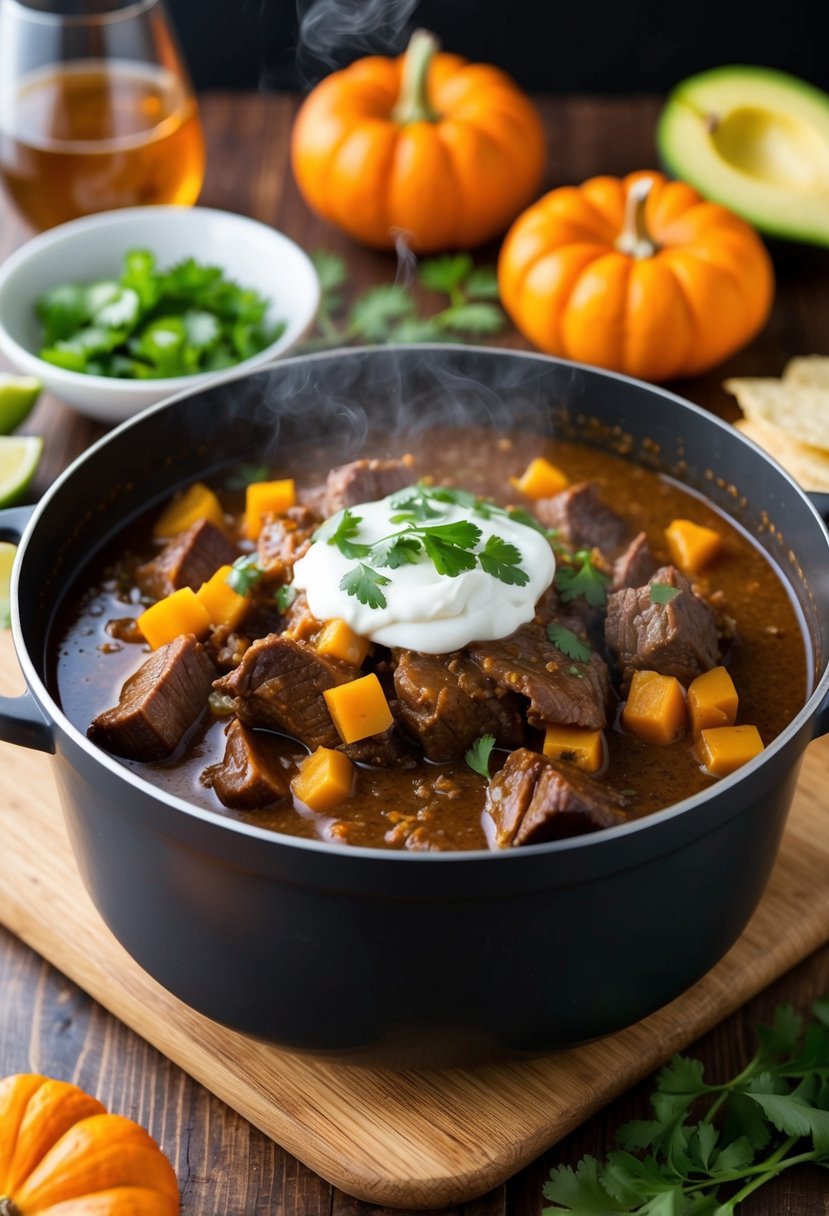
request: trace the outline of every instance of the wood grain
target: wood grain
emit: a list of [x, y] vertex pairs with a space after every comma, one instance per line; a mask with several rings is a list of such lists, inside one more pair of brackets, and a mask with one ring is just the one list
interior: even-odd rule
[[[160, 1140], [173, 1161], [182, 1187], [182, 1216], [384, 1216], [388, 1209], [356, 1200], [332, 1188], [156, 1051], [8, 932], [0, 929], [0, 1071], [36, 1069], [78, 1081], [118, 1110], [140, 1120]], [[346, 256], [353, 290], [392, 279], [395, 267], [391, 257], [359, 249], [311, 216], [296, 193], [287, 163], [287, 134], [296, 103], [290, 96], [215, 94], [202, 99], [209, 168], [201, 203], [249, 214], [277, 226], [309, 248], [326, 247]], [[778, 296], [768, 327], [749, 347], [708, 375], [670, 387], [724, 417], [734, 417], [735, 405], [720, 385], [726, 375], [778, 374], [790, 354], [829, 351], [829, 254], [806, 249], [776, 249]], [[620, 173], [655, 165], [653, 125], [661, 100], [652, 97], [539, 99], [549, 144], [547, 185], [572, 183], [599, 172]], [[540, 1216], [542, 1180], [553, 1163], [574, 1163], [586, 1152], [601, 1155], [613, 1146], [612, 1130], [627, 1119], [648, 1117], [646, 1081], [594, 1116], [544, 1156], [481, 1199], [453, 1207], [447, 1216]], [[786, 999], [801, 1007], [829, 988], [829, 947], [825, 947], [745, 1005], [692, 1048], [715, 1078], [735, 1072], [751, 1053], [754, 1023], [768, 1019], [775, 1004]], [[47, 394], [24, 428], [45, 436], [45, 453], [33, 491], [40, 494], [60, 471], [102, 431]], [[829, 1211], [829, 1188], [823, 1171], [797, 1170], [751, 1198], [740, 1208], [740, 1216], [811, 1216]], [[31, 234], [0, 196], [0, 259]], [[498, 345], [524, 347], [522, 338], [512, 329], [497, 338]], [[481, 250], [481, 261], [493, 261], [495, 249]], [[604, 1072], [608, 1063], [600, 1055], [596, 1068]], [[7, 814], [0, 797], [0, 818]]]
[[[51, 777], [51, 757], [1, 745], [0, 794], [4, 808], [0, 820], [0, 921], [134, 1030], [324, 1178], [363, 1200], [399, 1207], [426, 1208], [474, 1199], [502, 1181], [829, 938], [829, 824], [823, 811], [822, 785], [829, 753], [829, 738], [811, 744], [773, 878], [761, 905], [740, 941], [714, 970], [685, 995], [645, 1021], [595, 1045], [530, 1060], [502, 1060], [470, 1069], [434, 1069], [418, 1072], [354, 1066], [285, 1052], [227, 1030], [186, 1008], [145, 974], [110, 935], [86, 896], [71, 857]], [[0, 672], [13, 669], [14, 659], [8, 634], [0, 638]]]

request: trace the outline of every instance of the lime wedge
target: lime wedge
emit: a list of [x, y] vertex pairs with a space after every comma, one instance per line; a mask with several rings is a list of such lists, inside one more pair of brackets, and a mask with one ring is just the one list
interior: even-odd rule
[[24, 492], [30, 483], [39, 461], [43, 447], [43, 438], [34, 436], [0, 436], [0, 507], [5, 507], [15, 502]]
[[42, 383], [34, 377], [21, 377], [0, 373], [0, 435], [7, 435], [23, 422], [34, 406], [42, 389]]
[[7, 629], [10, 625], [10, 580], [12, 567], [16, 551], [16, 546], [7, 542], [0, 542], [0, 629]]

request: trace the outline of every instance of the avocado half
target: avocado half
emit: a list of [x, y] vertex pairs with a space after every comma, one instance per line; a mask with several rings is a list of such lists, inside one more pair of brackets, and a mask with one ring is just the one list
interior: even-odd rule
[[695, 187], [702, 195], [731, 209], [766, 234], [829, 247], [829, 95], [799, 79], [777, 70], [746, 66], [728, 66], [710, 70], [686, 79], [671, 92], [659, 120], [657, 134], [658, 149], [668, 172]]

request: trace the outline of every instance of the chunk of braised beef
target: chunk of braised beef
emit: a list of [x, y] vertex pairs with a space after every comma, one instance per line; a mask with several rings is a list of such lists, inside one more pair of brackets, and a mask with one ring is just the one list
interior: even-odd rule
[[313, 534], [320, 524], [321, 518], [307, 506], [300, 505], [289, 508], [283, 515], [268, 517], [258, 538], [257, 553], [257, 563], [266, 582], [286, 582], [291, 575], [294, 563], [302, 557], [309, 547]]
[[122, 687], [118, 704], [96, 716], [88, 730], [88, 737], [114, 755], [145, 762], [165, 759], [171, 755], [206, 708], [216, 672], [206, 651], [192, 634], [186, 634], [159, 648]]
[[347, 745], [341, 743], [340, 748], [354, 763], [375, 768], [391, 768], [410, 769], [416, 766], [419, 758], [414, 748], [400, 736], [393, 725], [380, 734], [363, 739]]
[[636, 536], [614, 562], [611, 589], [614, 592], [625, 587], [639, 587], [645, 584], [654, 574], [658, 566], [651, 552], [645, 532], [639, 532]]
[[241, 633], [225, 624], [213, 627], [205, 641], [205, 645], [216, 667], [222, 671], [228, 671], [236, 667], [251, 644], [250, 637], [245, 633]]
[[321, 622], [311, 614], [305, 592], [298, 593], [292, 601], [284, 615], [283, 622], [283, 630], [298, 639], [306, 640], [318, 633], [321, 627]]
[[226, 731], [226, 747], [221, 763], [208, 768], [203, 775], [203, 782], [212, 788], [223, 805], [232, 809], [247, 810], [261, 809], [288, 795], [290, 790], [288, 773], [267, 735], [245, 726], [238, 718], [233, 718]]
[[626, 822], [624, 799], [609, 787], [600, 784], [576, 768], [555, 763], [539, 753], [522, 748], [512, 752], [501, 769], [489, 782], [484, 813], [492, 819], [493, 830], [490, 836], [493, 849], [545, 842], [584, 834]]
[[184, 587], [196, 590], [222, 566], [233, 562], [238, 555], [237, 548], [225, 534], [210, 521], [202, 519], [171, 540], [156, 557], [136, 569], [136, 582], [143, 593], [156, 601]]
[[236, 712], [244, 724], [277, 730], [299, 740], [312, 749], [318, 746], [337, 747], [341, 741], [331, 718], [323, 695], [324, 691], [354, 678], [358, 673], [354, 667], [319, 654], [303, 640], [273, 633], [252, 643], [235, 669], [214, 683], [215, 690], [236, 699]]
[[[527, 718], [531, 725], [542, 728], [550, 722], [599, 729], [606, 725], [610, 686], [607, 666], [601, 656], [592, 649], [586, 661], [577, 661], [558, 648], [549, 638], [546, 627], [535, 619], [505, 639], [473, 643], [466, 649], [485, 676], [502, 688], [529, 699]], [[575, 617], [567, 616], [565, 627], [580, 641], [586, 641], [586, 632], [582, 623]]]
[[597, 548], [609, 559], [614, 558], [624, 547], [629, 535], [628, 524], [601, 498], [598, 486], [593, 482], [580, 482], [549, 498], [537, 500], [534, 506], [535, 513], [544, 526], [556, 529], [561, 540], [576, 548]]
[[416, 477], [413, 458], [407, 455], [401, 458], [389, 459], [360, 459], [332, 469], [328, 474], [323, 495], [318, 491], [312, 491], [301, 496], [302, 500], [324, 518], [328, 518], [344, 508], [381, 499], [412, 484]]
[[499, 746], [510, 748], [520, 745], [524, 737], [519, 700], [511, 691], [488, 679], [471, 659], [462, 652], [446, 655], [433, 655], [407, 650], [393, 651], [396, 702], [393, 706], [394, 717], [403, 731], [418, 743], [429, 760], [439, 762], [461, 758], [476, 739], [486, 734], [493, 734]]
[[[686, 686], [697, 676], [715, 666], [719, 660], [717, 626], [714, 612], [708, 603], [694, 592], [688, 580], [673, 566], [659, 568], [649, 583], [637, 588], [625, 588], [609, 596], [605, 632], [607, 646], [620, 668], [623, 692], [627, 690], [635, 670], [649, 670], [676, 677]], [[651, 589], [656, 584], [675, 589], [676, 593], [667, 603], [651, 600]]]

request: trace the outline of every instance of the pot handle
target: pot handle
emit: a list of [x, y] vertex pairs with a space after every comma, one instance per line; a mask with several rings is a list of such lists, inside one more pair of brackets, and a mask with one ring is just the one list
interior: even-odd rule
[[[55, 753], [55, 746], [50, 726], [28, 690], [17, 697], [0, 696], [0, 740], [7, 742], [51, 753]], [[34, 506], [29, 505], [0, 511], [0, 539], [10, 538], [14, 544], [19, 541], [34, 510]]]

